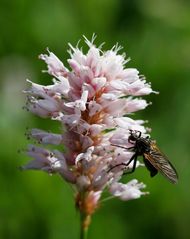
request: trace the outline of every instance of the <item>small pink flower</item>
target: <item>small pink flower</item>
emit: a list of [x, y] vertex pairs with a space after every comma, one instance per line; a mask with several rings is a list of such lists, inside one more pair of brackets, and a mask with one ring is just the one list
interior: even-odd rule
[[31, 132], [29, 132], [28, 136], [30, 136], [35, 139], [40, 143], [47, 144], [59, 145], [61, 143], [62, 137], [61, 135], [57, 134], [50, 133], [42, 130], [40, 129], [32, 129]]
[[38, 57], [43, 60], [47, 63], [48, 69], [48, 73], [53, 76], [59, 77], [60, 76], [67, 76], [67, 75], [68, 70], [67, 69], [54, 53], [50, 52], [48, 48], [47, 49], [47, 50], [49, 54], [50, 55], [44, 54], [42, 54]]
[[112, 184], [109, 190], [114, 196], [118, 197], [122, 200], [127, 201], [127, 200], [136, 199], [143, 195], [147, 194], [147, 192], [141, 192], [141, 189], [145, 188], [145, 185], [142, 183], [137, 183], [139, 182], [135, 179], [133, 180], [132, 180], [126, 184], [118, 183], [116, 182]]

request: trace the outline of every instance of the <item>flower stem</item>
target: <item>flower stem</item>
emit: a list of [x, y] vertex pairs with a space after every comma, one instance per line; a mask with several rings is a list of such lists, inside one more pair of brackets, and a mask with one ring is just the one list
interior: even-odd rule
[[88, 227], [90, 223], [90, 216], [88, 215], [86, 215], [81, 212], [80, 223], [81, 223], [80, 226], [81, 227], [80, 230], [80, 239], [87, 239], [88, 229]]

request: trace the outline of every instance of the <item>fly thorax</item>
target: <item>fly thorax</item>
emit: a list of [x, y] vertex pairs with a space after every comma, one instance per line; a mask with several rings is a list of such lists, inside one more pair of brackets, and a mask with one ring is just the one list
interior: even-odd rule
[[139, 141], [136, 141], [136, 147], [138, 155], [143, 155], [144, 153], [148, 153], [150, 150], [150, 145], [146, 142], [141, 140], [137, 140]]

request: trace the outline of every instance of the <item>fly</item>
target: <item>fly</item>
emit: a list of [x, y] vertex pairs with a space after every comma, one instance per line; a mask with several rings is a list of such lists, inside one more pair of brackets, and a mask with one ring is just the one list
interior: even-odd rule
[[149, 171], [152, 178], [154, 176], [159, 172], [164, 176], [172, 183], [174, 183], [174, 184], [178, 182], [178, 175], [176, 170], [169, 160], [167, 158], [160, 150], [153, 139], [152, 141], [148, 136], [146, 137], [142, 137], [140, 131], [130, 130], [130, 134], [128, 140], [129, 143], [133, 144], [133, 146], [129, 148], [127, 148], [123, 146], [112, 144], [114, 146], [134, 151], [134, 153], [130, 160], [126, 163], [117, 164], [110, 169], [109, 168], [108, 172], [112, 170], [114, 168], [121, 165], [126, 166], [128, 166], [133, 160], [133, 166], [131, 171], [126, 173], [126, 174], [134, 172], [135, 170], [138, 156], [143, 156], [143, 160], [146, 167]]

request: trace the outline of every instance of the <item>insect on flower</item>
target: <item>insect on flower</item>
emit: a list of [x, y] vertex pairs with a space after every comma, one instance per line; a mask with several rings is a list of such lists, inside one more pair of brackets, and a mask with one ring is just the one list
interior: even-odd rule
[[178, 179], [178, 175], [175, 168], [167, 158], [160, 150], [156, 144], [155, 141], [150, 139], [149, 136], [145, 137], [142, 137], [140, 131], [130, 130], [130, 135], [128, 139], [128, 142], [134, 145], [133, 147], [127, 148], [123, 146], [112, 144], [114, 146], [130, 150], [134, 150], [134, 154], [131, 158], [127, 163], [124, 163], [118, 164], [112, 167], [108, 172], [112, 170], [114, 168], [121, 165], [126, 166], [128, 166], [133, 160], [133, 166], [131, 171], [125, 173], [128, 174], [134, 172], [135, 170], [138, 156], [143, 156], [143, 159], [146, 167], [150, 172], [150, 176], [152, 177], [156, 175], [159, 172], [164, 176], [172, 183], [177, 183]]

